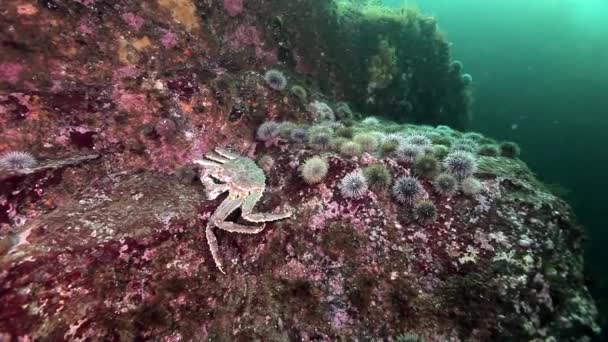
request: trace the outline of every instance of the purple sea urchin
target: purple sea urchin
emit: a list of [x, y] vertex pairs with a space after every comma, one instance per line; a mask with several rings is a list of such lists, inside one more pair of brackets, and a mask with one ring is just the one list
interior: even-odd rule
[[363, 197], [366, 193], [368, 189], [368, 185], [365, 177], [362, 171], [358, 169], [347, 174], [341, 181], [339, 185], [339, 188], [343, 197], [348, 198], [359, 198]]
[[315, 184], [320, 182], [324, 179], [328, 172], [329, 166], [326, 160], [320, 157], [316, 156], [311, 158], [307, 159], [300, 169], [301, 175], [305, 182], [309, 184]]
[[284, 90], [287, 85], [287, 80], [283, 73], [281, 71], [274, 69], [270, 69], [265, 73], [264, 78], [264, 79], [269, 87], [275, 90], [280, 91]]
[[404, 145], [406, 142], [406, 140], [401, 134], [397, 133], [390, 133], [385, 136], [382, 142], [382, 143], [386, 143], [388, 142], [394, 144], [398, 146]]
[[38, 163], [34, 156], [28, 152], [18, 151], [13, 151], [3, 154], [0, 158], [0, 168], [5, 169], [16, 170], [29, 169], [35, 167]]
[[290, 140], [297, 143], [304, 143], [308, 141], [309, 136], [309, 132], [307, 128], [301, 127], [296, 127], [291, 130], [290, 136]]
[[423, 150], [417, 145], [405, 144], [403, 145], [402, 145], [397, 148], [396, 155], [399, 160], [404, 161], [409, 163], [413, 163], [423, 152]]
[[274, 121], [266, 121], [259, 126], [257, 132], [257, 139], [261, 141], [267, 141], [275, 138], [279, 136], [281, 129], [280, 125]]
[[316, 101], [311, 102], [307, 107], [308, 111], [312, 114], [314, 121], [324, 121], [329, 120], [334, 121], [335, 119], [334, 113], [332, 109], [325, 103], [320, 101]]
[[447, 172], [454, 176], [458, 180], [462, 180], [473, 175], [477, 169], [477, 163], [475, 159], [472, 154], [464, 151], [456, 151], [447, 155], [443, 162]]
[[477, 142], [473, 140], [469, 139], [462, 139], [455, 141], [452, 145], [452, 151], [465, 151], [471, 153], [477, 153], [477, 152], [479, 148]]
[[331, 131], [318, 129], [317, 130], [311, 129], [309, 137], [309, 144], [315, 149], [320, 150], [324, 150], [329, 148], [332, 139], [332, 135]]
[[409, 144], [419, 146], [424, 146], [431, 145], [431, 140], [427, 137], [421, 134], [414, 134], [408, 137], [407, 136], [406, 142]]
[[395, 198], [399, 203], [404, 204], [410, 205], [414, 203], [417, 199], [421, 197], [424, 192], [424, 189], [418, 179], [408, 176], [402, 176], [396, 180], [392, 188], [392, 193]]

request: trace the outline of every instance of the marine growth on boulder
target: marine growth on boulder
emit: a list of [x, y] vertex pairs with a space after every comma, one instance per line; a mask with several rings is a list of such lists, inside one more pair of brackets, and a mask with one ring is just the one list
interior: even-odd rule
[[73, 1], [7, 1], [0, 3], [2, 53], [0, 57], [0, 340], [317, 341], [585, 341], [598, 333], [596, 308], [583, 282], [581, 241], [584, 235], [568, 204], [548, 191], [520, 158], [519, 146], [467, 131], [472, 79], [464, 74], [464, 65], [450, 57], [449, 44], [434, 19], [409, 8], [386, 12], [364, 2], [302, 0], [146, 1]]

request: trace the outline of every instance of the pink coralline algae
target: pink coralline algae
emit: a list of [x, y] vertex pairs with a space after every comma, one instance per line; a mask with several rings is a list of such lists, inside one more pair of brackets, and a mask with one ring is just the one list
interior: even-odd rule
[[257, 46], [263, 44], [259, 30], [255, 26], [249, 25], [239, 25], [234, 32], [230, 40], [229, 45], [232, 49], [240, 49], [246, 46], [251, 46], [249, 45]]
[[82, 4], [83, 5], [87, 6], [91, 6], [95, 4], [96, 2], [96, 0], [74, 0], [77, 2]]
[[224, 5], [224, 8], [228, 14], [229, 15], [233, 17], [241, 13], [243, 9], [243, 1], [245, 0], [225, 0], [223, 1]]
[[172, 48], [177, 45], [177, 38], [176, 34], [168, 30], [162, 29], [162, 33], [161, 42], [165, 48]]
[[142, 27], [144, 23], [144, 19], [137, 15], [129, 12], [121, 15], [121, 17], [129, 26], [137, 31]]
[[252, 45], [255, 49], [256, 58], [263, 61], [267, 64], [272, 65], [278, 63], [278, 53], [276, 48], [267, 48], [265, 45], [262, 32], [255, 26], [251, 25], [239, 25], [233, 33], [229, 42], [229, 47], [234, 50], [239, 50]]
[[5, 81], [12, 84], [16, 83], [19, 79], [21, 73], [24, 69], [24, 65], [17, 63], [12, 63], [0, 63], [0, 82]]
[[[354, 79], [353, 69], [367, 71], [367, 62], [376, 52], [351, 49], [370, 28], [395, 44], [404, 31], [414, 44], [395, 45], [400, 55], [448, 64], [449, 60], [433, 58], [437, 49], [415, 49], [447, 42], [395, 22], [371, 22], [363, 14], [337, 18], [335, 11], [318, 10], [320, 1], [219, 0], [215, 1], [124, 1], [73, 0], [60, 2], [8, 1], [3, 11], [10, 26], [0, 60], [0, 86], [9, 89], [0, 95], [0, 154], [22, 150], [36, 155], [37, 167], [0, 169], [0, 341], [30, 341], [47, 335], [53, 340], [211, 340], [394, 341], [407, 332], [430, 341], [556, 340], [561, 341], [590, 340], [598, 331], [597, 312], [583, 280], [582, 231], [567, 203], [547, 192], [522, 160], [475, 154], [482, 191], [472, 196], [455, 191], [448, 196], [438, 193], [431, 179], [420, 179], [423, 197], [437, 206], [436, 221], [420, 225], [411, 214], [411, 203], [398, 204], [388, 188], [370, 188], [359, 198], [344, 198], [339, 189], [341, 179], [348, 173], [379, 162], [395, 180], [411, 174], [413, 164], [397, 159], [389, 150], [348, 159], [338, 153], [341, 135], [349, 131], [370, 133], [377, 140], [423, 134], [439, 148], [461, 140], [466, 134], [450, 128], [402, 124], [376, 119], [340, 118], [330, 123], [313, 123], [305, 105], [311, 101], [347, 102], [369, 115], [402, 113], [391, 94], [376, 92], [371, 100], [366, 93], [367, 80]], [[288, 209], [293, 215], [250, 236], [215, 230], [228, 275], [217, 271], [204, 229], [226, 197], [210, 199], [199, 177], [203, 167], [192, 162], [220, 146], [242, 155], [275, 160], [265, 173], [265, 190], [254, 211], [273, 213]], [[311, 95], [310, 101], [268, 88], [260, 77], [280, 55], [289, 86], [300, 85]], [[300, 167], [315, 155], [327, 160], [329, 168], [319, 183], [309, 184], [301, 176]], [[265, 120], [293, 123], [267, 139], [271, 144], [256, 142], [256, 129]], [[316, 126], [332, 135], [332, 145], [321, 148], [306, 141], [309, 129]], [[416, 62], [395, 74], [414, 75], [437, 65]], [[248, 223], [237, 214], [224, 222], [228, 228]], [[447, 106], [461, 108], [458, 95], [446, 94]], [[446, 103], [429, 103], [429, 113], [433, 113]], [[444, 87], [429, 80], [427, 90]], [[292, 20], [294, 11], [311, 14]], [[363, 53], [351, 59], [348, 50]]]

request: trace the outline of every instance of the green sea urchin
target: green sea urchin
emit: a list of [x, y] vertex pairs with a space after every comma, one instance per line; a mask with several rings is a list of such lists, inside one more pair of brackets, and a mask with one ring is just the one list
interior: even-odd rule
[[363, 172], [371, 189], [382, 190], [388, 188], [391, 182], [392, 178], [390, 171], [382, 164], [373, 164], [365, 168]]
[[417, 157], [414, 163], [413, 167], [414, 173], [418, 176], [422, 178], [428, 179], [432, 179], [436, 176], [439, 171], [439, 162], [433, 155], [425, 154]]
[[447, 173], [444, 173], [437, 176], [433, 183], [434, 188], [440, 195], [445, 196], [451, 196], [457, 191], [458, 187], [458, 183], [456, 179], [451, 175]]
[[433, 202], [427, 200], [423, 200], [415, 204], [413, 208], [413, 214], [415, 219], [419, 224], [424, 225], [432, 223], [436, 220], [437, 215], [437, 211], [436, 207]]
[[306, 160], [305, 163], [301, 166], [300, 171], [302, 177], [306, 183], [311, 184], [315, 184], [321, 182], [325, 177], [329, 169], [329, 165], [326, 160], [320, 157], [316, 156]]
[[513, 142], [504, 142], [500, 144], [500, 151], [502, 156], [509, 158], [516, 158], [520, 155], [520, 150], [519, 145]]

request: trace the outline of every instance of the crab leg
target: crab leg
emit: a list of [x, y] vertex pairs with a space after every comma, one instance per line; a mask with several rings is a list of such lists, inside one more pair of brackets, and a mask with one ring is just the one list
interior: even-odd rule
[[221, 260], [219, 256], [219, 250], [216, 236], [213, 233], [213, 227], [218, 225], [217, 224], [223, 221], [236, 209], [242, 204], [242, 200], [238, 199], [231, 199], [227, 198], [220, 204], [210, 218], [205, 231], [207, 240], [212, 257], [217, 267], [221, 272], [225, 274], [223, 269]]
[[260, 226], [248, 226], [226, 221], [223, 222], [217, 223], [217, 227], [230, 232], [246, 234], [256, 234], [261, 232], [265, 228], [264, 224]]
[[221, 169], [223, 166], [217, 162], [216, 162], [209, 160], [201, 159], [200, 159], [193, 160], [193, 164], [194, 163], [204, 167], [216, 169]]
[[220, 148], [216, 148], [215, 151], [218, 154], [223, 157], [231, 160], [235, 159], [239, 156], [225, 149]]
[[262, 197], [262, 193], [256, 193], [248, 196], [244, 201], [242, 207], [242, 217], [249, 222], [253, 222], [257, 223], [274, 221], [286, 218], [291, 216], [291, 212], [275, 213], [253, 213], [253, 208], [258, 201]]
[[219, 270], [224, 273], [221, 260], [219, 256], [219, 249], [216, 237], [213, 232], [213, 227], [215, 226], [226, 231], [247, 234], [255, 234], [260, 232], [264, 229], [264, 225], [257, 227], [247, 226], [225, 221], [226, 218], [243, 203], [243, 200], [238, 198], [232, 199], [227, 198], [219, 206], [209, 220], [208, 224], [205, 231], [210, 251], [214, 261]]
[[205, 232], [209, 248], [214, 261], [217, 268], [224, 274], [225, 274], [224, 270], [222, 268], [222, 264], [220, 259], [219, 258], [219, 250], [218, 246], [217, 239], [213, 233], [211, 224], [208, 224]]
[[226, 159], [221, 156], [211, 154], [207, 154], [206, 156], [205, 154], [205, 158], [209, 159], [209, 160], [217, 162], [221, 164], [224, 164], [230, 161], [229, 159]]

